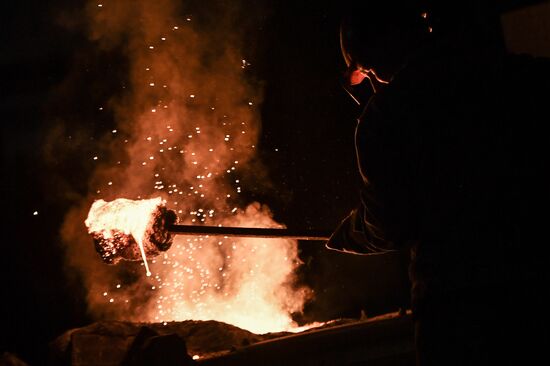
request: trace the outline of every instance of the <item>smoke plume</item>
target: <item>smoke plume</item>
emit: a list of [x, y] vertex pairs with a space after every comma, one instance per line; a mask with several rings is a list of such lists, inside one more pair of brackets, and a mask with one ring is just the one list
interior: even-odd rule
[[97, 145], [97, 153], [85, 158], [94, 166], [88, 196], [68, 212], [62, 230], [69, 268], [80, 273], [87, 289], [89, 309], [97, 318], [104, 318], [159, 322], [189, 319], [213, 319], [230, 323], [258, 333], [293, 329], [291, 313], [300, 311], [310, 292], [296, 285], [293, 273], [299, 265], [296, 242], [287, 240], [177, 237], [171, 249], [151, 262], [152, 277], [146, 277], [142, 264], [132, 262], [114, 266], [104, 265], [95, 251], [83, 223], [93, 200], [100, 199], [162, 197], [169, 208], [177, 211], [181, 223], [234, 226], [278, 227], [266, 205], [242, 200], [241, 176], [253, 174], [260, 168], [256, 156], [260, 119], [261, 90], [246, 72], [251, 62], [245, 54], [250, 47], [251, 18], [256, 10], [237, 1], [215, 1], [184, 4], [174, 0], [120, 0], [111, 2], [90, 1], [86, 7], [87, 32], [92, 45], [105, 52], [116, 50], [123, 54], [127, 73], [111, 96], [99, 109], [112, 114], [114, 124]]

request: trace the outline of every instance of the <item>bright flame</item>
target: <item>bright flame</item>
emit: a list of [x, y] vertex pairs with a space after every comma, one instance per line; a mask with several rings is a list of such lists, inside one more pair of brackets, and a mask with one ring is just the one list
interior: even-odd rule
[[164, 202], [161, 197], [151, 199], [138, 201], [120, 198], [110, 202], [107, 202], [102, 199], [96, 200], [93, 204], [85, 221], [89, 234], [97, 233], [107, 240], [111, 239], [116, 241], [115, 232], [121, 232], [127, 235], [131, 235], [138, 244], [146, 270], [147, 277], [151, 275], [146, 257], [143, 243], [146, 230], [151, 224], [152, 213]]

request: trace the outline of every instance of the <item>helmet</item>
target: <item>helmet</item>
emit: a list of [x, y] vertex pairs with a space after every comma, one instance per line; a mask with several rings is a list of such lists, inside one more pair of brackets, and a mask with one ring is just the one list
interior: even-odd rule
[[420, 1], [408, 0], [387, 0], [381, 1], [357, 0], [348, 2], [340, 27], [340, 42], [341, 50], [347, 69], [343, 77], [343, 85], [345, 89], [360, 105], [363, 101], [357, 90], [357, 86], [361, 84], [364, 79], [368, 79], [372, 88], [376, 92], [379, 87], [389, 82], [393, 76], [404, 64], [408, 56], [425, 41], [431, 31], [428, 14], [425, 7], [421, 5]]

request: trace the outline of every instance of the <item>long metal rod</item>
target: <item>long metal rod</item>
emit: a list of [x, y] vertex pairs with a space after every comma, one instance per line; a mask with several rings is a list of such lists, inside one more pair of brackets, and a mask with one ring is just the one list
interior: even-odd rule
[[305, 231], [298, 231], [285, 229], [267, 228], [255, 228], [233, 227], [204, 226], [184, 225], [170, 225], [165, 228], [170, 232], [177, 235], [204, 235], [217, 236], [240, 237], [273, 238], [280, 238], [300, 240], [326, 241], [330, 238], [331, 232], [319, 230]]

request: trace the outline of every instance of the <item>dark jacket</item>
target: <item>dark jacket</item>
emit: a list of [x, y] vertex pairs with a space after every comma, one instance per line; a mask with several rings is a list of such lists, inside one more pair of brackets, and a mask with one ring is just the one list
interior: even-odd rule
[[550, 139], [547, 133], [550, 120], [550, 61], [526, 56], [514, 56], [458, 38], [446, 37], [435, 41], [411, 57], [386, 88], [372, 97], [359, 121], [356, 132], [356, 145], [359, 167], [364, 183], [360, 206], [347, 217], [333, 235], [326, 247], [361, 254], [383, 253], [389, 250], [411, 249], [411, 278], [413, 285], [413, 306], [417, 306], [427, 293], [456, 291], [468, 287], [540, 278], [548, 260], [542, 258], [547, 251], [546, 222], [550, 184], [547, 176]]

